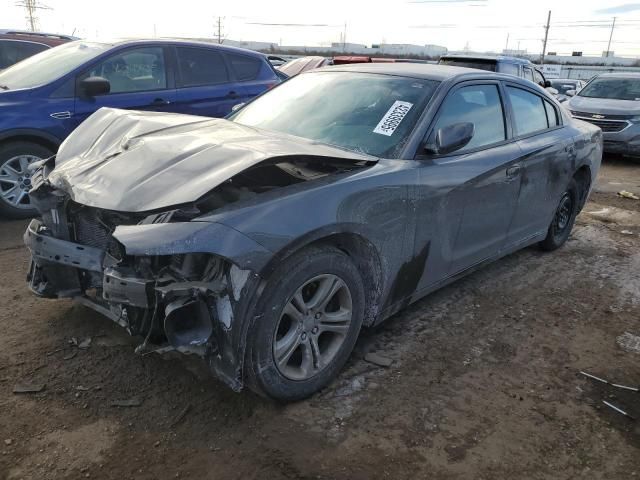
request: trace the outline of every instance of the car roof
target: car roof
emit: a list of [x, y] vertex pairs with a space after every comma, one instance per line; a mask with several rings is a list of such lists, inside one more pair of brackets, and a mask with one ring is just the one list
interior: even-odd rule
[[603, 73], [596, 76], [599, 78], [605, 77], [608, 78], [640, 78], [640, 72], [612, 72], [608, 73]]
[[41, 38], [46, 38], [66, 40], [77, 40], [80, 38], [74, 36], [59, 34], [43, 32], [36, 32], [20, 30], [10, 29], [0, 29], [0, 35], [14, 35], [27, 36]]
[[375, 73], [401, 76], [441, 81], [464, 75], [471, 75], [496, 78], [502, 78], [511, 80], [519, 78], [511, 75], [500, 74], [479, 69], [444, 65], [415, 63], [362, 63], [360, 64], [352, 64], [328, 66], [320, 69], [311, 71], [310, 73], [321, 71], [344, 71], [364, 73]]
[[245, 55], [249, 55], [262, 58], [266, 58], [265, 54], [255, 51], [227, 45], [215, 43], [213, 41], [178, 38], [118, 38], [109, 40], [97, 40], [95, 41], [87, 40], [88, 42], [116, 46], [142, 44], [167, 44], [191, 46], [201, 46], [239, 53]]
[[492, 60], [498, 62], [521, 64], [527, 64], [527, 65], [532, 63], [530, 60], [521, 58], [508, 56], [498, 55], [484, 55], [462, 54], [452, 54], [450, 55], [444, 55], [440, 58], [445, 59], [453, 59], [476, 60], [490, 61]]

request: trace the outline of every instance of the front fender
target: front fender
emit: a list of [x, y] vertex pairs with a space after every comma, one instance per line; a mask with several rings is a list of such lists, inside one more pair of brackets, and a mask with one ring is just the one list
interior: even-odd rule
[[127, 254], [134, 256], [153, 256], [192, 253], [211, 253], [227, 259], [242, 269], [258, 272], [267, 264], [273, 255], [270, 251], [245, 235], [234, 229], [220, 223], [196, 222], [184, 222], [126, 226], [118, 226], [112, 234], [124, 247]]

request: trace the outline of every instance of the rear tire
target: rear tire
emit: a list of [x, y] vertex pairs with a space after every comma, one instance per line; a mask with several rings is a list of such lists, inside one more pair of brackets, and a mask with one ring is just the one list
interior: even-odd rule
[[563, 194], [557, 207], [546, 237], [539, 245], [543, 251], [552, 251], [561, 247], [567, 240], [572, 230], [577, 215], [580, 209], [581, 194], [577, 182], [572, 179]]
[[32, 207], [27, 193], [31, 184], [31, 174], [26, 167], [31, 163], [52, 156], [53, 152], [47, 148], [35, 143], [18, 141], [20, 142], [11, 142], [0, 146], [0, 216], [13, 219], [29, 218], [37, 215], [37, 210]]
[[320, 246], [306, 249], [286, 259], [272, 275], [257, 304], [257, 320], [248, 333], [247, 344], [246, 371], [249, 387], [258, 393], [282, 401], [294, 401], [308, 397], [332, 381], [345, 364], [352, 351], [358, 336], [364, 316], [365, 299], [363, 283], [357, 268], [346, 254], [330, 246]]

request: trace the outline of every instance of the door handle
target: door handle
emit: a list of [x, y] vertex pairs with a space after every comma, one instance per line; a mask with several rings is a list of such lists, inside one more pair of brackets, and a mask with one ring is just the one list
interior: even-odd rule
[[231, 99], [235, 99], [239, 98], [239, 95], [234, 91], [229, 91], [227, 95], [227, 98]]
[[521, 166], [519, 165], [514, 165], [506, 169], [506, 174], [508, 178], [512, 178], [516, 177], [520, 174], [521, 170]]
[[165, 106], [170, 104], [171, 102], [167, 100], [165, 100], [161, 98], [155, 98], [150, 104], [150, 106]]

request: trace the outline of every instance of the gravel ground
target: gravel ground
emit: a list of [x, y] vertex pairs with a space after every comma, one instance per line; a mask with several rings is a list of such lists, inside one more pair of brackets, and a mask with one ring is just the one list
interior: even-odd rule
[[[582, 370], [628, 385], [640, 385], [640, 309], [640, 201], [618, 198], [615, 193], [622, 188], [640, 195], [640, 163], [615, 157], [605, 161], [598, 186], [565, 247], [550, 255], [533, 248], [520, 251], [418, 302], [373, 331], [364, 332], [346, 369], [331, 386], [308, 400], [283, 407], [246, 392], [237, 395], [209, 376], [197, 359], [178, 356], [138, 356], [132, 351], [137, 343], [120, 328], [89, 310], [65, 301], [38, 300], [28, 293], [24, 281], [28, 256], [20, 241], [26, 223], [0, 221], [0, 370], [0, 479], [57, 479], [104, 478], [372, 479], [376, 478], [489, 479], [640, 478], [640, 425], [603, 405], [604, 399], [640, 418], [639, 395], [598, 384], [578, 374]], [[364, 359], [370, 353], [393, 361], [383, 368]], [[15, 386], [42, 387], [41, 392], [14, 394]], [[138, 406], [113, 406], [120, 401]]]

